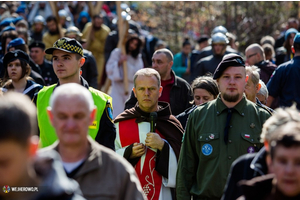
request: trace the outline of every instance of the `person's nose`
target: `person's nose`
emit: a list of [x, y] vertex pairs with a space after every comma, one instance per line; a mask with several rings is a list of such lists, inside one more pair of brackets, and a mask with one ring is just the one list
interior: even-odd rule
[[145, 95], [148, 96], [150, 95], [150, 93], [149, 89], [145, 89]]
[[71, 119], [68, 119], [66, 123], [66, 127], [69, 129], [71, 129], [75, 127], [76, 127], [76, 123], [74, 119], [70, 118]]

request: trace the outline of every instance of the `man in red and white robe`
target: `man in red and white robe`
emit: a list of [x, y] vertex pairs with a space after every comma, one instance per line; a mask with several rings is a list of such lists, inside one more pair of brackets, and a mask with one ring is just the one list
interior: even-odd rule
[[[176, 180], [177, 162], [179, 155], [182, 137], [184, 131], [180, 123], [171, 113], [169, 104], [165, 102], [157, 102], [163, 88], [160, 85], [159, 74], [154, 70], [150, 68], [145, 68], [138, 71], [135, 76], [135, 85], [133, 90], [138, 100], [138, 104], [133, 108], [126, 110], [116, 117], [115, 121], [117, 135], [115, 142], [116, 152], [128, 160], [134, 166], [144, 191], [149, 200], [175, 199], [174, 192], [176, 185]], [[154, 132], [150, 132], [150, 112], [157, 112], [156, 128]]]

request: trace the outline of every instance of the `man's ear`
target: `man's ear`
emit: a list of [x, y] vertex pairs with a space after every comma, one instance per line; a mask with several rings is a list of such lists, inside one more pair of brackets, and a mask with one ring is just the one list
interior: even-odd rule
[[169, 68], [172, 68], [173, 64], [173, 61], [170, 61], [169, 64]]
[[246, 77], [245, 81], [247, 84], [247, 82], [249, 78], [249, 76], [247, 74]]
[[80, 60], [80, 67], [82, 67], [83, 66], [85, 62], [85, 58], [83, 56]]
[[52, 108], [51, 107], [47, 107], [47, 113], [50, 121], [53, 126], [53, 117]]
[[34, 157], [35, 156], [38, 149], [39, 143], [39, 137], [36, 135], [32, 135], [34, 136], [31, 136], [29, 140], [30, 140], [29, 143], [30, 147], [29, 145], [29, 151], [30, 157]]
[[90, 124], [91, 125], [92, 125], [94, 120], [95, 120], [96, 116], [97, 110], [96, 106], [95, 106], [90, 115], [90, 121], [91, 119]]
[[257, 92], [256, 90], [257, 94], [261, 88], [261, 84], [259, 82], [257, 85]]
[[134, 93], [134, 95], [137, 99], [135, 87], [132, 88], [134, 89], [132, 89]]
[[159, 96], [160, 98], [163, 90], [163, 87], [161, 86], [160, 85], [159, 92]]

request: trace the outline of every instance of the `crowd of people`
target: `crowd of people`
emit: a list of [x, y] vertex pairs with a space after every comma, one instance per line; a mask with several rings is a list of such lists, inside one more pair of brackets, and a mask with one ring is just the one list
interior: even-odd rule
[[[57, 2], [57, 14], [48, 2], [2, 2], [0, 8], [0, 31], [1, 43], [0, 78], [0, 184], [3, 188], [0, 199], [111, 199], [186, 200], [281, 199], [300, 199], [300, 112], [300, 90], [296, 82], [300, 77], [300, 29], [298, 19], [290, 18], [285, 31], [277, 38], [267, 35], [257, 43], [250, 44], [243, 53], [239, 51], [237, 37], [223, 26], [216, 26], [209, 35], [201, 35], [195, 47], [187, 38], [183, 41], [181, 52], [174, 52], [168, 46], [168, 41], [163, 41], [146, 30], [134, 16], [137, 11], [122, 3], [120, 7], [129, 24], [124, 43], [118, 42], [123, 33], [118, 31], [116, 2], [102, 2], [100, 13], [91, 14], [89, 2]], [[10, 191], [10, 187], [35, 187], [39, 187], [36, 192]]]

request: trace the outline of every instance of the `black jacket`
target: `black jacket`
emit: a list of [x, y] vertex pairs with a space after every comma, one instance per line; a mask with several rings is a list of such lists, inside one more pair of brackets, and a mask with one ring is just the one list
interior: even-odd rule
[[87, 81], [90, 86], [96, 89], [98, 88], [98, 84], [97, 79], [98, 73], [97, 66], [95, 58], [91, 52], [85, 49], [83, 51], [85, 58], [86, 59], [84, 64], [81, 68], [82, 72], [81, 76]]
[[208, 56], [199, 60], [194, 66], [193, 73], [191, 73], [191, 79], [192, 81], [196, 78], [200, 76], [203, 76], [207, 74], [214, 74], [215, 71], [220, 62], [221, 62], [224, 55], [213, 55], [215, 54]]
[[[177, 115], [181, 113], [191, 106], [189, 102], [193, 99], [192, 90], [188, 82], [181, 78], [175, 75], [174, 71], [172, 70], [171, 72], [175, 77], [174, 85], [172, 87], [170, 93], [170, 103], [171, 111], [173, 115]], [[131, 92], [131, 96], [129, 98], [125, 103], [125, 109], [129, 109], [135, 106], [137, 102], [137, 100], [133, 92]]]
[[185, 129], [188, 118], [191, 112], [192, 113], [197, 107], [196, 105], [192, 105], [191, 107], [187, 109], [183, 112], [176, 116], [177, 120], [180, 121], [181, 124], [184, 129]]
[[227, 180], [224, 193], [222, 197], [222, 200], [231, 200], [236, 199], [242, 195], [242, 191], [240, 187], [238, 186], [238, 182], [242, 180], [250, 180], [255, 177], [264, 175], [268, 173], [268, 168], [266, 162], [266, 156], [267, 154], [265, 148], [263, 147], [260, 151], [256, 153], [246, 154], [240, 157], [232, 163], [232, 165]]
[[52, 63], [49, 61], [45, 59], [44, 60], [44, 61], [42, 65], [39, 65], [39, 68], [40, 66], [42, 72], [42, 76], [45, 82], [46, 87], [47, 86], [57, 83], [58, 79], [53, 69]]

